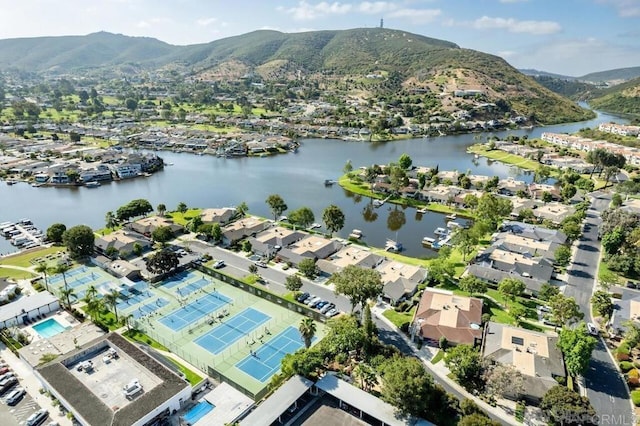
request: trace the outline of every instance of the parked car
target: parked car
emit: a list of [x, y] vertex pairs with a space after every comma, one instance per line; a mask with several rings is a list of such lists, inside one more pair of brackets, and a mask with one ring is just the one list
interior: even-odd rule
[[324, 300], [323, 300], [316, 304], [314, 308], [319, 310], [323, 308], [323, 307], [329, 303], [328, 301]]
[[25, 389], [21, 387], [19, 387], [10, 392], [6, 398], [6, 403], [11, 406], [16, 405], [23, 398], [26, 393]]
[[587, 329], [589, 333], [590, 334], [596, 336], [599, 334], [598, 329], [593, 323], [587, 323]]
[[222, 260], [218, 260], [213, 264], [213, 268], [215, 269], [219, 269], [224, 267], [225, 266], [226, 266], [225, 262]]
[[17, 379], [14, 374], [12, 374], [8, 376], [1, 380], [0, 381], [0, 387], [2, 387], [12, 381], [17, 380]]
[[319, 300], [316, 300], [309, 304], [309, 307], [312, 308], [317, 308], [319, 304], [323, 302], [324, 301], [320, 298], [317, 299]]
[[1, 368], [0, 369], [0, 375], [4, 374], [10, 371], [10, 368], [8, 367], [3, 367]]
[[324, 314], [325, 316], [330, 318], [331, 317], [338, 315], [339, 311], [334, 308], [333, 308]]
[[265, 262], [261, 261], [256, 261], [255, 264], [256, 266], [264, 268], [267, 268], [267, 264]]
[[308, 292], [305, 292], [301, 294], [296, 298], [297, 301], [301, 303], [305, 301], [310, 295]]
[[315, 297], [312, 299], [310, 298], [305, 301], [304, 303], [309, 306], [318, 302], [323, 299], [319, 298], [321, 297]]
[[48, 418], [49, 414], [47, 410], [46, 409], [42, 409], [34, 413], [26, 420], [25, 425], [28, 426], [36, 426], [40, 425]]
[[4, 383], [0, 385], [0, 395], [4, 395], [18, 383], [18, 380], [14, 377], [11, 378], [7, 379], [6, 378]]
[[320, 311], [322, 314], [325, 314], [332, 309], [336, 308], [335, 307], [335, 304], [331, 303], [329, 303], [323, 307], [322, 308]]
[[632, 281], [627, 281], [626, 283], [626, 287], [628, 288], [635, 289], [637, 288], [637, 285]]

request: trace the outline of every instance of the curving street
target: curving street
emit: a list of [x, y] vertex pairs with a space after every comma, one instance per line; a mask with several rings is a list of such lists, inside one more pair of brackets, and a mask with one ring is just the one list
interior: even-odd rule
[[[586, 388], [586, 393], [598, 416], [598, 425], [635, 425], [627, 387], [613, 360], [608, 351], [601, 336], [592, 355], [589, 369], [584, 376], [584, 384]], [[610, 194], [602, 192], [594, 192], [590, 210], [587, 213], [583, 235], [580, 239], [574, 254], [573, 262], [568, 272], [567, 285], [564, 294], [575, 299], [585, 316], [585, 321], [591, 322], [590, 299], [596, 282], [600, 251], [600, 242], [597, 238], [598, 228], [601, 222], [600, 214], [608, 208], [611, 198]]]

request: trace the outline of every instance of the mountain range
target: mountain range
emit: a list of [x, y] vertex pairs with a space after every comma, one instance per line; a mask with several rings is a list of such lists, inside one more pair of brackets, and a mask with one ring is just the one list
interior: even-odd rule
[[480, 90], [488, 102], [505, 101], [512, 111], [546, 124], [587, 118], [588, 113], [567, 99], [552, 92], [517, 70], [500, 57], [460, 47], [453, 43], [398, 30], [375, 28], [361, 28], [348, 30], [293, 33], [263, 30], [201, 44], [185, 46], [174, 46], [152, 38], [127, 36], [102, 32], [81, 36], [43, 37], [0, 40], [0, 69], [19, 69], [39, 72], [61, 74], [81, 71], [85, 73], [98, 69], [125, 67], [130, 71], [135, 69], [160, 70], [167, 66], [179, 67], [185, 75], [204, 80], [231, 79], [251, 75], [264, 81], [304, 76], [322, 75], [334, 78], [361, 77], [374, 73], [391, 76], [405, 88], [428, 90], [437, 94], [469, 89]]

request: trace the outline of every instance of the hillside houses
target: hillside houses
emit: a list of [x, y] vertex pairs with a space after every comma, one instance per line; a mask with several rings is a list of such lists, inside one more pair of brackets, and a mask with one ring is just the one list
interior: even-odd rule
[[634, 147], [630, 147], [600, 140], [594, 140], [572, 135], [545, 132], [541, 136], [542, 140], [553, 144], [581, 151], [588, 152], [597, 149], [603, 149], [615, 154], [620, 154], [624, 156], [628, 163], [635, 165], [640, 165], [640, 149]]

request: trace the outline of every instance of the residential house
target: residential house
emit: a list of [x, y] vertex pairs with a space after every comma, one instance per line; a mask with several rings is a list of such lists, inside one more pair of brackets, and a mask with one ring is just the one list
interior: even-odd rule
[[484, 358], [502, 365], [511, 365], [522, 374], [524, 378], [523, 389], [521, 394], [506, 395], [514, 400], [524, 398], [532, 403], [536, 403], [540, 401], [547, 391], [558, 384], [558, 379], [567, 377], [561, 352], [558, 346], [558, 335], [551, 332], [544, 333], [527, 330], [504, 324], [489, 322], [485, 327], [485, 333], [482, 348], [482, 354]]
[[475, 345], [481, 342], [482, 336], [481, 320], [483, 303], [483, 299], [455, 295], [453, 292], [438, 289], [426, 288], [423, 293], [413, 318], [414, 333], [430, 345], [438, 345], [441, 338], [445, 338], [449, 344], [457, 345], [462, 344]]
[[572, 215], [575, 211], [575, 207], [557, 202], [549, 202], [533, 210], [534, 216], [541, 220], [548, 220], [557, 225], [561, 224], [563, 220]]
[[158, 228], [164, 226], [169, 227], [175, 235], [179, 234], [184, 232], [184, 228], [182, 225], [178, 224], [167, 218], [156, 216], [151, 216], [136, 221], [126, 225], [127, 228], [145, 236], [150, 237], [153, 232]]
[[114, 165], [114, 171], [118, 178], [123, 179], [131, 178], [139, 176], [142, 172], [142, 166], [139, 164], [124, 163], [120, 164]]
[[387, 259], [376, 266], [376, 270], [381, 273], [381, 279], [383, 283], [383, 299], [394, 305], [413, 296], [416, 292], [419, 284], [423, 283], [426, 279], [428, 274], [426, 269], [421, 267], [398, 262], [393, 260]]
[[293, 230], [279, 226], [273, 226], [248, 239], [250, 240], [253, 252], [264, 257], [270, 258], [274, 256], [277, 251], [284, 247], [286, 247], [304, 238], [308, 233]]
[[533, 199], [542, 199], [545, 193], [549, 193], [553, 200], [557, 201], [561, 200], [561, 191], [559, 186], [539, 183], [531, 183], [528, 187], [527, 191]]
[[423, 200], [429, 202], [435, 202], [443, 204], [449, 203], [450, 201], [455, 200], [455, 197], [460, 194], [463, 190], [461, 188], [451, 185], [437, 185], [433, 187], [426, 188], [420, 191], [418, 197]]
[[614, 310], [609, 323], [609, 330], [611, 334], [618, 336], [622, 336], [627, 328], [627, 322], [631, 322], [640, 325], [640, 292], [634, 289], [622, 288], [620, 299], [614, 299]]
[[108, 264], [107, 268], [109, 272], [120, 278], [126, 278], [130, 280], [137, 280], [141, 278], [141, 269], [135, 265], [129, 262], [122, 260], [116, 260]]
[[295, 265], [305, 258], [311, 258], [315, 260], [324, 259], [336, 252], [341, 248], [341, 244], [334, 240], [315, 235], [308, 235], [304, 238], [296, 242], [285, 248], [282, 248], [278, 254], [281, 259], [286, 262], [290, 262]]
[[630, 213], [639, 214], [640, 214], [640, 199], [632, 198], [625, 200], [620, 208], [622, 210], [624, 210]]
[[230, 222], [235, 217], [237, 212], [236, 208], [228, 207], [223, 208], [211, 208], [203, 209], [201, 213], [201, 218], [204, 223], [219, 223], [220, 225], [224, 225]]
[[331, 275], [344, 269], [346, 266], [353, 265], [369, 269], [374, 269], [386, 259], [384, 257], [373, 253], [367, 249], [352, 245], [342, 247], [338, 252], [325, 259], [318, 260], [316, 264], [319, 270], [326, 275]]
[[136, 245], [140, 246], [141, 250], [146, 250], [151, 247], [152, 243], [149, 239], [144, 237], [137, 233], [126, 231], [128, 230], [118, 230], [116, 231], [96, 239], [94, 244], [97, 251], [103, 254], [109, 255], [113, 250], [117, 250], [117, 252], [120, 256], [125, 257], [134, 252]]
[[511, 177], [507, 177], [509, 178], [499, 180], [497, 188], [499, 194], [503, 195], [514, 196], [519, 191], [527, 192], [527, 185], [524, 181], [516, 180]]
[[250, 236], [254, 236], [271, 226], [270, 222], [260, 218], [249, 216], [233, 222], [223, 227], [223, 245], [228, 246], [232, 245], [245, 238]]

